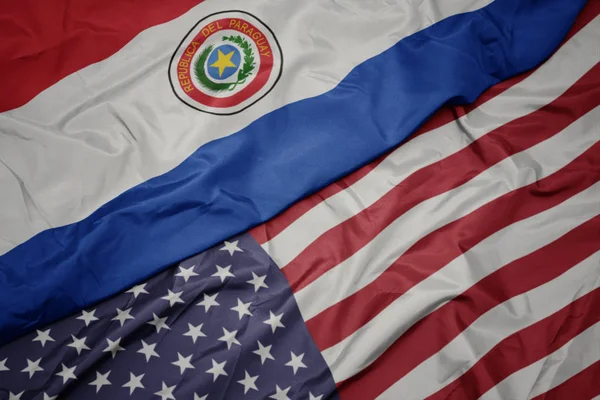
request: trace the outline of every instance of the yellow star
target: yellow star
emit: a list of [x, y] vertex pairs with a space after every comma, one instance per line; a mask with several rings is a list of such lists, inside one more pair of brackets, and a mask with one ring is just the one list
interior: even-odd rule
[[236, 66], [231, 60], [232, 55], [233, 57], [234, 51], [229, 52], [228, 54], [223, 54], [222, 50], [217, 50], [218, 52], [218, 59], [212, 64], [209, 66], [218, 68], [219, 72], [219, 77], [221, 77], [225, 68], [230, 67], [236, 67]]

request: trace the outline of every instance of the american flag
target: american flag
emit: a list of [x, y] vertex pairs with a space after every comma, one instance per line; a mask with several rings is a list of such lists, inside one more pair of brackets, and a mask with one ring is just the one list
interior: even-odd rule
[[385, 399], [590, 399], [600, 395], [600, 92], [600, 1], [589, 1], [560, 49], [538, 69], [493, 87], [473, 105], [448, 107], [435, 114], [412, 138], [397, 149], [299, 203], [267, 223], [189, 259], [115, 297], [0, 348], [0, 398], [14, 400], [121, 398], [175, 400], [251, 399], [352, 400]]

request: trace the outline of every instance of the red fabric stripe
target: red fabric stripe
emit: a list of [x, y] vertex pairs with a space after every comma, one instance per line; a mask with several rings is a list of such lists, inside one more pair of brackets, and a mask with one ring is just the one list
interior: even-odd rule
[[[383, 156], [314, 194], [297, 203], [269, 221], [252, 229], [250, 233], [257, 242], [262, 245], [276, 236], [315, 206], [337, 193], [346, 189], [361, 179], [371, 171], [387, 157], [389, 153]], [[420, 135], [438, 128], [463, 116], [522, 81], [534, 72], [530, 71], [502, 82], [485, 91], [473, 104], [462, 106], [444, 107], [439, 110], [418, 129], [409, 139], [409, 141]], [[600, 1], [590, 1], [584, 8], [576, 20], [563, 43], [572, 37], [600, 13]]]
[[534, 398], [533, 400], [563, 400], [567, 399], [572, 400], [589, 400], [600, 395], [600, 361], [598, 361], [555, 388], [545, 393]]
[[600, 320], [600, 288], [572, 303], [557, 313], [505, 339], [495, 347], [467, 372], [442, 390], [427, 399], [433, 400], [438, 399], [466, 399], [477, 398], [511, 374], [537, 361], [560, 348], [573, 338]]
[[[506, 338], [486, 354], [470, 369], [459, 378], [428, 398], [430, 400], [445, 400], [476, 399], [513, 373], [551, 354], [579, 334], [600, 320], [600, 290], [597, 289], [554, 314]], [[580, 240], [587, 244], [588, 249], [580, 249], [586, 252], [580, 254], [577, 261], [581, 261], [596, 251], [600, 248], [600, 216], [591, 225], [595, 230], [588, 230], [588, 236], [580, 236]], [[548, 257], [542, 265], [536, 265], [536, 268], [553, 270], [561, 273], [568, 268], [563, 267], [565, 253], [570, 253], [572, 248], [579, 245], [572, 242], [567, 246], [562, 246], [554, 252], [554, 258]], [[519, 271], [505, 281], [513, 285], [521, 285], [520, 279], [532, 280], [527, 275], [530, 270], [525, 267], [527, 272], [519, 274]], [[508, 289], [506, 283], [504, 288], [489, 286], [485, 289], [497, 292]]]
[[203, 0], [147, 0], [142, 2], [130, 0], [42, 0], [0, 1], [0, 78], [0, 112], [18, 107], [28, 102], [39, 93], [63, 78], [89, 65], [100, 61], [114, 54], [138, 34], [148, 28], [171, 20], [185, 13]]
[[[513, 262], [482, 280], [459, 296], [421, 320], [412, 327], [380, 356], [377, 360], [355, 376], [339, 384], [339, 391], [342, 399], [369, 399], [374, 398], [448, 343], [474, 321], [477, 317], [501, 302], [550, 280], [598, 249], [598, 216], [570, 232], [553, 243], [523, 258]], [[556, 173], [533, 184], [513, 192], [489, 204], [485, 213], [476, 212], [460, 220], [472, 219], [463, 229], [450, 230], [441, 240], [452, 239], [464, 246], [464, 252], [474, 244], [467, 234], [482, 228], [480, 221], [490, 221], [490, 225], [498, 225], [499, 219], [508, 219], [507, 225], [553, 207], [590, 186], [600, 179], [600, 142]], [[381, 286], [381, 292], [375, 296], [375, 301], [390, 294], [389, 286], [398, 287], [401, 292], [406, 284], [397, 281], [405, 278], [401, 275], [388, 285]], [[444, 246], [451, 248], [459, 247], [457, 242], [450, 246], [442, 244], [429, 247], [430, 258]], [[413, 280], [409, 275], [418, 275], [419, 271], [411, 270], [407, 264], [404, 275]], [[428, 266], [427, 260], [410, 265]], [[360, 310], [370, 308], [370, 304], [364, 304]], [[339, 325], [345, 324], [345, 319], [340, 318]], [[448, 249], [439, 251], [448, 254]]]
[[[318, 347], [323, 350], [336, 344], [363, 326], [408, 290], [434, 273], [452, 260], [468, 250], [493, 233], [511, 224], [534, 215], [558, 204], [579, 191], [595, 182], [600, 176], [600, 166], [593, 163], [584, 164], [590, 159], [600, 158], [598, 151], [600, 143], [597, 143], [584, 154], [556, 173], [539, 181], [508, 193], [488, 203], [466, 216], [442, 227], [421, 239], [410, 248], [373, 282], [308, 321], [307, 325]], [[554, 192], [557, 184], [561, 191]], [[569, 177], [566, 173], [575, 174]], [[579, 183], [575, 178], [582, 179]], [[501, 142], [510, 145], [506, 141]]]
[[[464, 184], [478, 174], [513, 154], [526, 149], [554, 135], [600, 103], [600, 65], [597, 65], [560, 97], [540, 110], [511, 122], [484, 136], [459, 152], [415, 172], [371, 206], [325, 233], [282, 269], [295, 292], [311, 283], [321, 275], [345, 260], [371, 241], [385, 228], [404, 213], [423, 201]], [[358, 327], [354, 325], [344, 325], [353, 330], [335, 330], [338, 335], [334, 340], [335, 333], [329, 333], [334, 341], [318, 342], [324, 349], [336, 343]]]

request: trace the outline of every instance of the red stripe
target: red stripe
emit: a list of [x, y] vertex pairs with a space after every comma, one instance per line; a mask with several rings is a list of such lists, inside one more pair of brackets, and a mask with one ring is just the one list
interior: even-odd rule
[[[282, 269], [292, 288], [295, 292], [305, 287], [326, 272], [347, 259], [368, 243], [390, 224], [406, 212], [425, 200], [460, 186], [488, 168], [506, 158], [553, 136], [600, 103], [600, 65], [597, 65], [585, 74], [578, 82], [552, 103], [533, 113], [512, 121], [479, 139], [464, 149], [446, 158], [421, 169], [411, 175], [372, 205], [346, 221], [331, 229], [310, 245], [286, 266]], [[341, 339], [351, 332], [336, 331], [340, 334], [335, 340]], [[322, 343], [329, 346], [337, 342]]]
[[600, 361], [596, 362], [568, 380], [551, 390], [534, 398], [533, 400], [563, 400], [567, 399], [572, 400], [588, 400], [600, 395]]
[[[480, 316], [502, 302], [553, 279], [600, 248], [600, 241], [593, 239], [599, 235], [598, 226], [600, 222], [600, 217], [596, 217], [581, 225], [554, 242], [520, 259], [516, 260], [478, 282], [463, 293], [419, 321], [395, 342], [374, 362], [355, 376], [339, 384], [339, 391], [342, 399], [373, 399], [425, 360], [440, 350]], [[585, 169], [592, 156], [600, 161], [600, 143], [596, 148], [579, 157], [572, 165], [535, 184], [540, 189], [525, 188], [512, 195], [510, 201], [493, 210], [509, 210], [522, 211], [517, 205], [526, 204], [531, 208], [535, 207], [548, 209], [589, 186], [593, 183]], [[546, 193], [556, 193], [552, 196], [539, 197]], [[382, 296], [387, 292], [382, 288]], [[595, 178], [600, 179], [599, 171]], [[497, 219], [509, 216], [501, 215]]]
[[[314, 194], [297, 203], [269, 221], [252, 229], [250, 233], [257, 242], [262, 245], [272, 239], [318, 204], [341, 191], [346, 189], [364, 177], [385, 159], [389, 154], [385, 155]], [[409, 139], [411, 140], [420, 135], [438, 128], [463, 116], [522, 81], [532, 74], [534, 70], [517, 76], [493, 86], [487, 90], [472, 104], [463, 106], [445, 107], [440, 109], [417, 130]], [[583, 9], [563, 42], [571, 38], [600, 13], [600, 1], [590, 1]]]
[[[543, 358], [556, 351], [575, 337], [600, 320], [600, 288], [596, 290], [565, 307], [556, 313], [526, 328], [507, 337], [481, 358], [475, 365], [456, 380], [428, 398], [428, 400], [450, 400], [473, 399], [478, 398], [513, 373]], [[588, 238], [583, 237], [582, 241], [588, 241], [593, 238], [596, 242], [595, 247], [600, 247], [600, 230], [597, 221], [594, 225], [596, 229]], [[547, 265], [538, 267], [542, 268], [546, 267], [555, 268], [557, 264], [563, 262], [559, 259], [546, 259]], [[519, 276], [515, 275], [510, 284], [518, 284]], [[566, 253], [571, 251], [569, 247], [563, 247], [562, 251]]]
[[100, 61], [114, 54], [138, 34], [148, 28], [171, 20], [185, 13], [203, 0], [147, 0], [143, 2], [120, 0], [42, 0], [0, 1], [0, 78], [0, 112], [18, 107], [26, 103], [39, 93], [63, 78], [89, 65]]

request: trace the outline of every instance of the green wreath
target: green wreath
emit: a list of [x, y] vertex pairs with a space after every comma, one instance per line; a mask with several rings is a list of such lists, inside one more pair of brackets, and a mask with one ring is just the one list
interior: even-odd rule
[[219, 92], [227, 90], [231, 91], [234, 90], [237, 85], [245, 83], [246, 79], [251, 75], [255, 67], [254, 54], [250, 45], [247, 41], [240, 36], [233, 36], [224, 36], [222, 41], [229, 41], [235, 43], [243, 50], [244, 56], [244, 63], [240, 69], [239, 69], [236, 82], [222, 83], [217, 83], [213, 81], [205, 74], [204, 67], [207, 59], [214, 47], [213, 45], [207, 47], [200, 55], [194, 65], [195, 75], [200, 84], [210, 91]]

